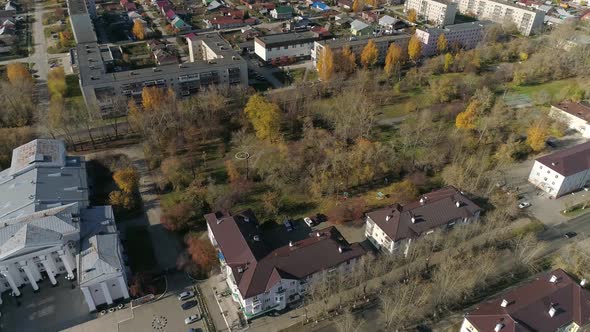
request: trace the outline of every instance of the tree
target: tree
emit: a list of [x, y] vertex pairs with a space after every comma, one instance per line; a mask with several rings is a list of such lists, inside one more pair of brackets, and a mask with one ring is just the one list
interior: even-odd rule
[[365, 68], [371, 67], [375, 65], [377, 62], [379, 56], [379, 52], [373, 39], [370, 39], [366, 46], [364, 48], [361, 54], [361, 62]]
[[58, 68], [51, 69], [48, 74], [47, 81], [48, 88], [50, 92], [52, 98], [55, 96], [64, 97], [67, 87], [65, 80], [65, 73], [63, 67], [56, 67]]
[[365, 1], [363, 0], [354, 0], [352, 8], [353, 12], [359, 12], [363, 10], [365, 5]]
[[139, 180], [139, 176], [136, 169], [132, 166], [131, 166], [117, 170], [113, 175], [113, 178], [118, 187], [125, 193], [133, 193], [138, 190]]
[[274, 216], [278, 213], [281, 206], [281, 195], [279, 192], [275, 191], [268, 191], [263, 194], [262, 198], [262, 202], [266, 212], [268, 212], [269, 215]]
[[414, 201], [418, 196], [418, 190], [416, 186], [411, 181], [406, 179], [396, 184], [391, 187], [391, 192], [390, 198], [392, 203], [399, 203], [403, 205]]
[[7, 77], [9, 81], [12, 85], [23, 82], [28, 82], [26, 83], [32, 82], [32, 78], [31, 74], [27, 68], [23, 64], [19, 62], [15, 62], [7, 65], [6, 68]]
[[280, 111], [278, 105], [268, 101], [265, 97], [259, 94], [257, 94], [250, 97], [246, 106], [244, 112], [253, 126], [256, 133], [256, 137], [262, 140], [269, 140], [272, 142], [276, 141], [279, 137], [280, 123]]
[[355, 71], [356, 67], [356, 57], [354, 53], [352, 51], [349, 45], [346, 45], [340, 54], [338, 66], [340, 70], [350, 75], [351, 74]]
[[477, 117], [476, 111], [479, 105], [476, 101], [470, 103], [465, 111], [458, 114], [456, 118], [455, 124], [457, 128], [464, 129], [475, 129], [476, 115]]
[[162, 211], [160, 219], [165, 228], [171, 231], [185, 231], [191, 228], [193, 218], [195, 218], [193, 211], [193, 208], [189, 202], [180, 201], [173, 204], [169, 206], [162, 206]]
[[407, 14], [407, 18], [410, 22], [415, 23], [417, 22], [417, 13], [415, 9], [409, 9]]
[[542, 151], [545, 147], [547, 139], [549, 135], [549, 127], [544, 119], [541, 119], [534, 122], [532, 126], [528, 128], [527, 133], [527, 137], [526, 142], [530, 147], [533, 151], [537, 152]]
[[399, 71], [399, 66], [402, 62], [403, 52], [399, 46], [393, 43], [389, 46], [385, 60], [385, 65], [384, 69], [387, 74], [390, 75], [395, 71]]
[[145, 32], [145, 28], [143, 23], [142, 23], [140, 19], [135, 19], [134, 22], [132, 30], [133, 35], [139, 40], [144, 40], [146, 36]]
[[410, 59], [411, 59], [415, 64], [420, 57], [421, 57], [422, 53], [422, 46], [421, 42], [415, 34], [410, 38], [408, 46], [408, 54]]
[[62, 48], [68, 47], [69, 44], [72, 39], [72, 34], [68, 31], [63, 31], [59, 33], [59, 42]]
[[453, 55], [450, 53], [446, 53], [444, 56], [444, 70], [445, 72], [449, 72], [450, 68], [453, 64]]
[[438, 38], [437, 43], [437, 49], [439, 53], [440, 54], [444, 53], [447, 50], [448, 46], [448, 42], [444, 33], [441, 33]]
[[162, 163], [160, 168], [162, 173], [167, 180], [172, 186], [176, 190], [184, 188], [190, 184], [191, 180], [190, 174], [187, 172], [187, 168], [183, 164], [180, 158], [172, 156], [165, 159]]
[[317, 63], [317, 69], [320, 80], [325, 81], [329, 81], [333, 75], [334, 71], [334, 56], [332, 51], [330, 47], [326, 46], [320, 50], [319, 57]]
[[192, 233], [186, 236], [185, 241], [187, 245], [187, 250], [190, 255], [193, 262], [198, 266], [200, 270], [203, 274], [207, 274], [213, 270], [218, 264], [217, 254], [215, 249], [207, 239], [202, 239], [196, 234]]
[[116, 191], [112, 191], [109, 195], [109, 204], [114, 206], [118, 208], [123, 208], [129, 210], [131, 210], [135, 205], [135, 201], [132, 194], [130, 193], [118, 190], [114, 190]]
[[232, 160], [226, 160], [225, 163], [226, 170], [228, 177], [229, 183], [233, 183], [240, 180], [241, 179], [241, 175], [238, 170], [235, 164]]
[[142, 91], [142, 105], [145, 110], [153, 110], [161, 107], [165, 103], [167, 102], [167, 98], [170, 97], [170, 90], [167, 91], [163, 89], [156, 87], [144, 87]]

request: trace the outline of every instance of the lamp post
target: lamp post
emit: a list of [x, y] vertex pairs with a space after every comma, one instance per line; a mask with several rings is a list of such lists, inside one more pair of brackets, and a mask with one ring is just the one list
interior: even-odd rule
[[245, 160], [246, 162], [246, 180], [250, 179], [249, 178], [249, 161], [250, 155], [248, 152], [242, 151], [237, 153], [236, 152], [235, 158], [239, 160]]

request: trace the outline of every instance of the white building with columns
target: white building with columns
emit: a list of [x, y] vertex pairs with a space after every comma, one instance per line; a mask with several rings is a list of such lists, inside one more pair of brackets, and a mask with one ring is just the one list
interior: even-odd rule
[[[111, 206], [90, 207], [85, 162], [83, 158], [66, 156], [64, 142], [57, 140], [38, 139], [17, 148], [13, 151], [11, 167], [0, 173], [0, 293], [9, 290], [14, 296], [20, 296], [22, 288], [28, 285], [36, 292], [48, 278], [51, 285], [55, 285], [62, 279], [69, 280], [78, 279], [84, 295], [91, 288], [95, 294], [86, 298], [90, 311], [95, 310], [98, 304], [112, 304], [115, 299], [128, 299], [125, 269], [122, 262], [122, 253]], [[107, 261], [112, 270], [104, 267], [100, 261]], [[97, 284], [100, 288], [100, 295], [95, 290]]]

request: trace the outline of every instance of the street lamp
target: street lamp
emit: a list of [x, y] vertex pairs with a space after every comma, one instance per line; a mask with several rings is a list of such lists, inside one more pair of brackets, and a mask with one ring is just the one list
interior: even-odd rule
[[248, 180], [249, 176], [249, 161], [250, 155], [248, 152], [242, 151], [237, 153], [236, 152], [235, 158], [239, 160], [246, 160], [246, 180]]

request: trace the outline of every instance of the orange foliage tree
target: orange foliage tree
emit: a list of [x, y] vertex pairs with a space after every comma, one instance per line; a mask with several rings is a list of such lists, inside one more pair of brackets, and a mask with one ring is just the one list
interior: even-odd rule
[[32, 82], [32, 77], [28, 69], [22, 63], [18, 62], [14, 62], [7, 65], [6, 67], [7, 77], [10, 83], [14, 85], [14, 84], [24, 82]]
[[320, 51], [319, 57], [317, 63], [317, 69], [319, 78], [323, 81], [329, 81], [333, 75], [334, 71], [334, 56], [332, 51], [330, 47], [326, 46]]
[[407, 14], [407, 18], [410, 22], [415, 23], [417, 22], [417, 13], [415, 9], [409, 9]]
[[135, 19], [134, 22], [132, 30], [133, 35], [139, 40], [144, 40], [146, 36], [145, 28], [143, 23], [138, 19]]
[[361, 54], [361, 62], [365, 68], [371, 67], [375, 65], [377, 63], [379, 55], [379, 52], [373, 39], [370, 39], [367, 44], [364, 48]]
[[207, 239], [201, 239], [198, 235], [194, 234], [188, 234], [185, 239], [187, 246], [187, 250], [193, 262], [197, 265], [201, 272], [208, 273], [214, 269], [218, 265], [218, 261], [217, 254], [215, 249]]

